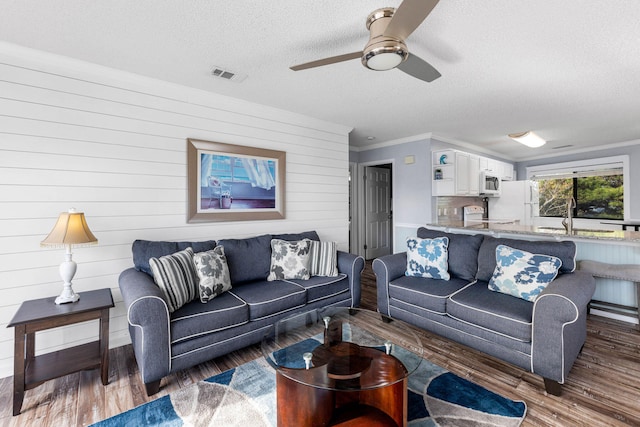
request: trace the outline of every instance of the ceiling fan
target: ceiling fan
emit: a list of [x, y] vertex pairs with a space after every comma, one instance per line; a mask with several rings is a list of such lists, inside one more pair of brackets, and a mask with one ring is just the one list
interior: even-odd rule
[[322, 59], [293, 66], [289, 68], [297, 71], [360, 58], [363, 65], [369, 69], [381, 71], [396, 68], [412, 76], [427, 82], [431, 82], [442, 75], [430, 64], [408, 51], [405, 40], [426, 18], [437, 4], [439, 0], [404, 0], [397, 9], [390, 7], [377, 9], [368, 16], [366, 23], [367, 28], [370, 32], [370, 38], [363, 51], [354, 52]]

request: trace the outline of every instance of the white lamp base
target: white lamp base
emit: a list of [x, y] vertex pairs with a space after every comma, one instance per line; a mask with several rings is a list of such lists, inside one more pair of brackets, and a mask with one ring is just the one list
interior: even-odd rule
[[75, 293], [70, 285], [68, 288], [65, 284], [65, 286], [61, 294], [55, 299], [55, 303], [58, 304], [64, 304], [78, 301], [80, 298], [79, 294]]
[[64, 304], [78, 301], [80, 297], [79, 294], [75, 293], [72, 288], [72, 280], [76, 272], [77, 264], [73, 261], [71, 252], [69, 248], [66, 254], [66, 259], [60, 266], [59, 271], [64, 283], [64, 287], [62, 292], [55, 300], [55, 304]]

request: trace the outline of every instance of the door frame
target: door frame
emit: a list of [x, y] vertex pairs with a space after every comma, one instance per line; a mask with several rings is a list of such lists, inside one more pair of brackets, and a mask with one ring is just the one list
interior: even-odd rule
[[[354, 200], [356, 204], [354, 212], [358, 212], [352, 228], [358, 232], [352, 234], [353, 241], [352, 249], [352, 253], [365, 257], [364, 245], [366, 233], [365, 226], [365, 200], [364, 183], [365, 167], [370, 166], [379, 166], [391, 164], [391, 194], [396, 195], [395, 163], [395, 159], [383, 159], [374, 161], [359, 163], [357, 165], [356, 181], [353, 190]], [[392, 217], [390, 231], [392, 239], [395, 232], [395, 197], [392, 197], [391, 206]], [[394, 251], [394, 241], [390, 239], [392, 254]]]

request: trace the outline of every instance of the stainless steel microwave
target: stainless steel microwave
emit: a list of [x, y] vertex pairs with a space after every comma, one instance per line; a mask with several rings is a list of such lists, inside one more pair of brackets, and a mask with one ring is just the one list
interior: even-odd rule
[[488, 171], [482, 171], [480, 174], [480, 187], [479, 185], [480, 194], [490, 196], [499, 196], [501, 192], [501, 178], [492, 172]]

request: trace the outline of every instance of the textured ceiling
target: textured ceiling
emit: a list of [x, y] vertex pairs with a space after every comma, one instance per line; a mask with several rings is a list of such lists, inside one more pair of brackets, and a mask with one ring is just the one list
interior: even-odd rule
[[[579, 151], [592, 147], [640, 139], [640, 2], [636, 0], [534, 0], [441, 0], [426, 21], [406, 40], [410, 51], [434, 65], [443, 77], [429, 84], [395, 70], [380, 72], [365, 69], [358, 60], [297, 72], [289, 70], [290, 65], [363, 49], [369, 35], [364, 24], [368, 14], [379, 7], [400, 5], [400, 0], [275, 0], [267, 1], [245, 0], [221, 1], [199, 0], [0, 0], [0, 40], [292, 111], [353, 127], [349, 143], [356, 148], [430, 133], [445, 140], [465, 142], [515, 160]], [[507, 139], [506, 134], [533, 129], [550, 143], [539, 149], [529, 149]], [[239, 84], [209, 76], [214, 65], [248, 76]]]

